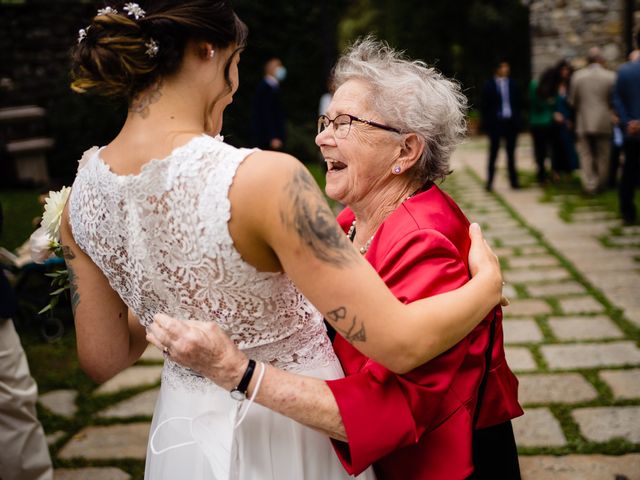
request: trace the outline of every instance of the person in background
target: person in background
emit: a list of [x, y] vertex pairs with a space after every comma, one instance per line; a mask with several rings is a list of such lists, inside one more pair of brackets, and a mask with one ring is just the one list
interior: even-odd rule
[[510, 184], [513, 189], [520, 188], [517, 174], [515, 152], [517, 137], [520, 126], [520, 117], [521, 101], [519, 91], [515, 83], [510, 77], [510, 64], [502, 60], [496, 67], [494, 77], [486, 82], [482, 94], [481, 112], [482, 116], [482, 125], [490, 140], [486, 189], [491, 192], [495, 173], [495, 166], [501, 140], [503, 137], [506, 143], [507, 164]]
[[583, 190], [588, 194], [594, 194], [602, 191], [608, 186], [610, 170], [610, 154], [612, 130], [611, 115], [611, 97], [615, 80], [615, 73], [604, 68], [604, 60], [598, 47], [593, 47], [589, 50], [587, 59], [588, 65], [576, 72], [571, 80], [571, 86], [569, 94], [569, 102], [573, 107], [576, 113], [576, 124], [577, 146], [580, 157], [581, 177]]
[[[16, 313], [17, 304], [13, 290], [5, 276], [3, 271], [0, 267], [0, 479], [5, 480], [51, 480], [53, 476], [53, 468], [43, 429], [37, 417], [36, 404], [38, 393], [37, 386], [30, 373], [26, 356], [12, 320]], [[0, 205], [0, 232], [2, 227], [2, 210]]]
[[[640, 57], [624, 64], [619, 68], [614, 90], [613, 102], [615, 110], [620, 119], [620, 127], [624, 135], [624, 147], [625, 158], [620, 181], [619, 192], [620, 209], [624, 224], [629, 225], [634, 224], [637, 220], [637, 213], [634, 201], [634, 193], [640, 177]], [[640, 49], [640, 30], [636, 35], [636, 46]]]
[[568, 102], [568, 98], [573, 70], [569, 62], [563, 59], [554, 68], [554, 80], [553, 85], [555, 100], [552, 129], [552, 168], [554, 181], [565, 177], [569, 177], [572, 171], [578, 168], [578, 157], [575, 148], [574, 123], [574, 111]]
[[550, 151], [552, 130], [553, 114], [556, 101], [554, 87], [555, 71], [552, 67], [542, 73], [539, 80], [532, 79], [529, 88], [530, 112], [529, 119], [531, 134], [533, 139], [534, 155], [537, 167], [537, 180], [540, 185], [546, 183], [547, 173], [545, 167], [545, 163]]
[[278, 57], [272, 57], [264, 64], [264, 75], [257, 87], [253, 98], [251, 122], [252, 143], [260, 149], [282, 150], [286, 139], [285, 122], [285, 114], [281, 99], [280, 84], [286, 79], [287, 71]]

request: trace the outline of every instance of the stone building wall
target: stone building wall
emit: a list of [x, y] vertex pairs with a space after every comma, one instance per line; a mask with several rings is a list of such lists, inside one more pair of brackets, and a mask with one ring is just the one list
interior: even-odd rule
[[[564, 58], [568, 59], [577, 67], [584, 65], [587, 51], [594, 46], [600, 46], [610, 68], [615, 68], [626, 59], [627, 47], [625, 40], [625, 0], [531, 0], [529, 4], [530, 10], [530, 20], [532, 76], [536, 77], [546, 68]], [[634, 32], [640, 25], [640, 1], [636, 0]]]

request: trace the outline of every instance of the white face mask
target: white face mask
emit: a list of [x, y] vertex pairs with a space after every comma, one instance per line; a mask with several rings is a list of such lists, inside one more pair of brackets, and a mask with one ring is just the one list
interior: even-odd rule
[[279, 81], [281, 82], [285, 80], [287, 73], [287, 68], [281, 65], [277, 67], [275, 72], [274, 73], [275, 78]]

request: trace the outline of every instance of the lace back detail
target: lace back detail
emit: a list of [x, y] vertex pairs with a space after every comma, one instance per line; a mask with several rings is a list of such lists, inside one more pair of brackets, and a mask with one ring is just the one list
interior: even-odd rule
[[[296, 370], [325, 365], [335, 358], [320, 315], [284, 274], [259, 272], [241, 259], [227, 230], [231, 212], [228, 192], [238, 167], [253, 150], [235, 148], [205, 136], [197, 137], [165, 158], [148, 162], [138, 175], [118, 176], [100, 159], [100, 149], [91, 149], [83, 158], [69, 201], [70, 222], [75, 240], [103, 272], [112, 287], [146, 326], [150, 323], [154, 314], [160, 312], [183, 319], [217, 322], [238, 345], [254, 358], [288, 370]], [[171, 362], [167, 362], [165, 381], [200, 385], [208, 381]]]

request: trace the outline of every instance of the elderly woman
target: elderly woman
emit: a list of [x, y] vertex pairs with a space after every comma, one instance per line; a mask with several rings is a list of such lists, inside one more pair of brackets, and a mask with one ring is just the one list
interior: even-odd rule
[[[463, 135], [465, 99], [457, 85], [420, 61], [409, 61], [385, 45], [368, 38], [355, 44], [339, 61], [334, 72], [336, 91], [326, 115], [320, 115], [316, 140], [328, 165], [326, 194], [348, 206], [338, 217], [340, 225], [400, 301], [407, 303], [460, 287], [469, 280], [467, 257], [469, 249], [468, 221], [454, 202], [434, 184], [449, 173], [449, 157]], [[333, 343], [346, 377], [325, 382], [268, 367], [261, 383], [252, 378], [247, 391], [258, 403], [328, 434], [345, 469], [354, 476], [373, 464], [379, 479], [460, 479], [470, 477], [519, 478], [519, 472], [510, 419], [523, 413], [517, 401], [517, 383], [504, 358], [500, 307], [452, 349], [401, 376], [363, 355], [341, 336], [350, 338], [354, 321], [336, 309], [330, 319], [342, 335]], [[148, 337], [155, 345], [170, 347], [172, 359], [204, 374], [224, 388], [233, 389], [249, 360], [215, 327], [204, 330], [195, 324], [157, 315]], [[485, 429], [484, 438], [501, 442], [494, 445], [501, 464], [491, 473], [483, 470], [480, 458], [474, 462], [472, 443], [475, 429]], [[389, 322], [402, 323], [402, 318], [389, 318]]]

